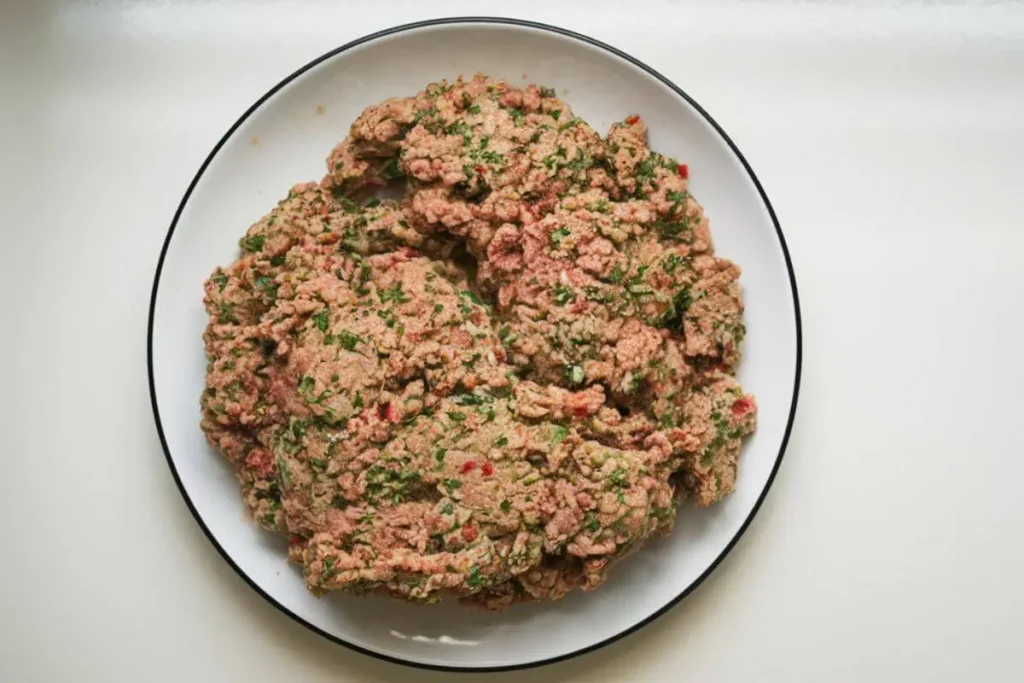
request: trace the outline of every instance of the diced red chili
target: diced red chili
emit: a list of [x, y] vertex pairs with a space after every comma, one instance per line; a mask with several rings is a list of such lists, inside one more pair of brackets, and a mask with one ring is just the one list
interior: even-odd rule
[[494, 470], [493, 464], [490, 462], [486, 462], [482, 465], [481, 469], [484, 476], [490, 476], [493, 474]]
[[467, 525], [462, 528], [461, 533], [462, 536], [465, 541], [469, 542], [474, 541], [478, 534], [478, 531], [476, 527]]
[[640, 120], [640, 116], [634, 113], [625, 119], [625, 123], [629, 125], [634, 125]]
[[731, 411], [735, 416], [743, 416], [752, 410], [752, 403], [750, 397], [743, 397], [738, 399], [732, 404]]
[[685, 179], [688, 179], [689, 175], [688, 164], [680, 164], [677, 169], [680, 176]]
[[464, 462], [459, 471], [464, 474], [470, 472], [476, 468], [477, 464], [474, 460]]
[[384, 419], [392, 423], [399, 423], [400, 417], [397, 408], [391, 403], [386, 403], [381, 410], [381, 414]]

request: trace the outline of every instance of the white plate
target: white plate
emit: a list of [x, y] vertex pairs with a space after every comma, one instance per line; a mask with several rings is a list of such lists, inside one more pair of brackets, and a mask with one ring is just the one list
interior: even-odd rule
[[[188, 189], [172, 223], [157, 267], [149, 323], [149, 370], [154, 413], [171, 470], [196, 519], [224, 557], [253, 588], [286, 613], [322, 635], [367, 654], [404, 663], [443, 669], [501, 669], [536, 665], [589, 651], [639, 628], [680, 600], [715, 567], [739, 537], [760, 505], [782, 457], [795, 408], [800, 370], [800, 321], [795, 282], [782, 234], [764, 191], [736, 147], [707, 114], [683, 92], [647, 66], [597, 41], [552, 27], [499, 19], [456, 19], [403, 26], [363, 38], [319, 58], [288, 77], [253, 105], [217, 144]], [[744, 387], [758, 396], [758, 430], [744, 447], [736, 492], [720, 504], [702, 512], [684, 506], [674, 533], [626, 559], [613, 570], [605, 586], [593, 593], [577, 592], [557, 603], [518, 606], [498, 614], [466, 610], [453, 601], [426, 608], [384, 598], [314, 597], [305, 589], [298, 569], [284, 563], [285, 541], [258, 529], [243, 513], [239, 486], [223, 457], [208, 447], [199, 428], [199, 396], [205, 384], [203, 282], [214, 267], [235, 259], [238, 240], [248, 226], [269, 210], [294, 182], [322, 178], [326, 155], [363, 108], [391, 96], [413, 94], [432, 81], [477, 73], [554, 86], [579, 115], [600, 131], [635, 111], [649, 123], [652, 148], [690, 164], [692, 190], [709, 215], [718, 253], [742, 265], [748, 331], [739, 376]]]

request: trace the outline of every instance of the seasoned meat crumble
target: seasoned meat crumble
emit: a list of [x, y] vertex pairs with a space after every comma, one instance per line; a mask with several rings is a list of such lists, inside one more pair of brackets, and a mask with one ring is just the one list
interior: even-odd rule
[[[205, 284], [207, 376], [201, 428], [238, 471], [245, 503], [261, 526], [290, 538], [289, 559], [301, 565], [311, 591], [380, 592], [428, 603], [448, 593], [496, 610], [516, 601], [558, 599], [574, 588], [599, 587], [610, 565], [672, 526], [680, 500], [711, 505], [733, 490], [742, 439], [755, 428], [756, 403], [734, 380], [744, 328], [738, 266], [715, 255], [703, 207], [688, 193], [688, 167], [649, 149], [644, 119], [631, 114], [602, 137], [549, 89], [481, 77], [431, 84], [414, 97], [395, 98], [365, 109], [327, 159], [328, 173], [321, 181], [297, 185], [240, 240], [241, 258], [214, 272]], [[405, 188], [400, 202], [377, 196], [383, 187]]]

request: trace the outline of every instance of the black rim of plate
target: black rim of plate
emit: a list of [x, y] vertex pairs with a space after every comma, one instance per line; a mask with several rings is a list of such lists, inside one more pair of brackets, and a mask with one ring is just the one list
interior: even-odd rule
[[[280, 81], [248, 108], [215, 145], [194, 176], [177, 208], [162, 247], [156, 269], [149, 310], [147, 336], [147, 363], [151, 402], [160, 442], [175, 482], [190, 511], [206, 536], [224, 559], [252, 589], [290, 618], [331, 641], [358, 652], [384, 661], [425, 669], [455, 672], [492, 672], [525, 669], [562, 661], [594, 651], [639, 630], [665, 613], [693, 591], [710, 575], [737, 543], [759, 510], [776, 476], [789, 440], [796, 412], [802, 365], [802, 326], [796, 281], [788, 248], [776, 214], [760, 182], [742, 153], [717, 122], [688, 94], [654, 69], [618, 49], [588, 36], [555, 26], [519, 19], [496, 17], [450, 17], [404, 24], [363, 36], [316, 58]], [[755, 186], [774, 225], [786, 264], [792, 293], [796, 326], [796, 364], [791, 405], [778, 455], [763, 489], [744, 522], [725, 548], [692, 584], [656, 611], [637, 623], [602, 641], [559, 656], [509, 665], [467, 667], [431, 664], [398, 658], [371, 650], [346, 641], [319, 628], [301, 617], [273, 598], [245, 573], [219, 543], [198, 513], [181, 480], [168, 447], [160, 417], [153, 372], [153, 327], [157, 297], [164, 260], [179, 219], [194, 189], [211, 162], [235, 131], [263, 104], [285, 86], [301, 75], [325, 61], [353, 48], [380, 38], [426, 27], [453, 24], [482, 24], [515, 26], [545, 31], [573, 39], [605, 51], [641, 69], [672, 90], [703, 116], [726, 143], [741, 163]]]

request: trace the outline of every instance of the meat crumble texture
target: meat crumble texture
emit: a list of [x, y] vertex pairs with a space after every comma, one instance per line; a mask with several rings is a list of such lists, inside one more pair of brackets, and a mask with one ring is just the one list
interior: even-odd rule
[[445, 593], [497, 610], [517, 601], [558, 599], [576, 587], [591, 590], [604, 582], [609, 565], [670, 528], [683, 498], [706, 507], [732, 492], [742, 439], [755, 428], [756, 403], [733, 379], [744, 331], [738, 266], [714, 255], [707, 218], [688, 190], [688, 166], [648, 149], [646, 123], [634, 113], [601, 136], [547, 88], [479, 77], [432, 84], [414, 97], [389, 99], [364, 111], [327, 159], [328, 173], [321, 181], [297, 185], [239, 241], [243, 255], [229, 267], [216, 269], [205, 285], [207, 376], [202, 402], [204, 434], [237, 469], [245, 503], [261, 526], [289, 537], [289, 559], [301, 566], [311, 591], [381, 592], [418, 602], [436, 602]]

